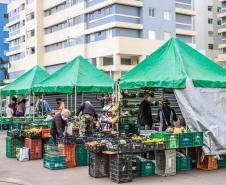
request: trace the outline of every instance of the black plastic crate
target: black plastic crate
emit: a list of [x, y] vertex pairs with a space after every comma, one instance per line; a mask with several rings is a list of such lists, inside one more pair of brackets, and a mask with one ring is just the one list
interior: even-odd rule
[[128, 154], [120, 154], [116, 155], [110, 156], [110, 177], [111, 181], [118, 183], [122, 183], [131, 182], [133, 177], [132, 168], [132, 155]]
[[109, 177], [109, 157], [107, 155], [94, 153], [90, 153], [89, 156], [89, 174], [91, 177], [98, 178]]
[[144, 144], [140, 142], [133, 142], [132, 145], [132, 152], [135, 153], [142, 153], [144, 150]]
[[140, 162], [138, 158], [134, 157], [132, 159], [132, 174], [133, 178], [141, 177], [140, 176]]
[[76, 137], [74, 136], [66, 136], [64, 139], [64, 144], [75, 144], [76, 142]]
[[154, 151], [155, 149], [155, 143], [153, 142], [147, 142], [143, 143], [143, 152], [145, 152]]

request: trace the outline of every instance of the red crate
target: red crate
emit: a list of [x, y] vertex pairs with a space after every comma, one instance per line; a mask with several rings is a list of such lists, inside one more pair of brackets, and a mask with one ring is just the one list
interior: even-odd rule
[[41, 159], [42, 157], [42, 140], [40, 139], [34, 139], [26, 138], [24, 142], [24, 146], [28, 148], [29, 148], [29, 156], [30, 160], [34, 160]]
[[75, 149], [76, 145], [74, 144], [61, 144], [63, 149], [62, 154], [64, 154], [66, 157], [66, 166], [67, 168], [71, 168], [76, 167], [75, 154]]
[[51, 136], [51, 129], [50, 128], [46, 128], [44, 129], [43, 127], [42, 132], [42, 138], [45, 139], [52, 137]]
[[205, 156], [202, 150], [200, 149], [198, 149], [197, 152], [197, 168], [203, 170], [216, 170], [218, 167], [217, 159], [214, 157], [216, 156], [210, 155]]

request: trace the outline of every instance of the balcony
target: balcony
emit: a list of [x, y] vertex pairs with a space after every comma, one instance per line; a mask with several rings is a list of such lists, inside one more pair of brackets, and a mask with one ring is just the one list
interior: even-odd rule
[[16, 36], [20, 34], [20, 30], [18, 28], [18, 30], [11, 32], [9, 32], [9, 37], [11, 37]]
[[192, 10], [192, 5], [190, 4], [182, 3], [176, 2], [176, 8], [187, 9], [188, 10]]
[[9, 18], [8, 21], [9, 19], [9, 23], [13, 21], [18, 20], [20, 17], [20, 15], [18, 14], [14, 16]]
[[9, 52], [12, 52], [20, 49], [20, 45], [17, 45], [9, 48]]

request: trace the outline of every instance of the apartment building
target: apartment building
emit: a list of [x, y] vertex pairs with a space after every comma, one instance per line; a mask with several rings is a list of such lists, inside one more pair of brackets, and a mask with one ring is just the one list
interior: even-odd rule
[[10, 79], [16, 78], [35, 65], [38, 64], [46, 68], [47, 71], [51, 73], [55, 71], [63, 65], [78, 55], [82, 55], [87, 58], [100, 69], [106, 72], [116, 80], [123, 74], [130, 70], [138, 63], [160, 46], [169, 38], [174, 35], [180, 38], [186, 42], [194, 45], [196, 33], [194, 24], [195, 14], [193, 0], [92, 0], [11, 0], [8, 7], [9, 23], [6, 25], [9, 30], [9, 36], [6, 41], [10, 44], [8, 54], [11, 64], [9, 70]]
[[[5, 54], [7, 50], [8, 52], [8, 44], [5, 43], [5, 38], [9, 37], [8, 36], [8, 33], [6, 29], [5, 30], [5, 26], [8, 20], [7, 17], [7, 5], [8, 1], [6, 0], [0, 0], [0, 59], [5, 60], [3, 61], [8, 61], [8, 57]], [[0, 80], [1, 82], [4, 78], [4, 72], [2, 71], [0, 71]]]
[[221, 41], [219, 45], [219, 49], [223, 52], [222, 53], [218, 55], [217, 62], [223, 66], [226, 67], [226, 0], [219, 0], [219, 1], [221, 4], [221, 10], [219, 14], [218, 15], [218, 19], [219, 17], [222, 21], [222, 25], [220, 29], [218, 31], [219, 34], [221, 34]]
[[206, 1], [201, 0], [197, 0], [194, 2], [196, 14], [195, 21], [195, 29], [197, 33], [196, 38], [196, 49], [197, 49], [210, 58], [214, 60], [218, 57], [218, 55], [222, 52], [218, 47], [221, 42], [221, 33], [218, 33], [218, 29], [222, 28], [221, 27], [221, 19], [217, 17], [221, 10], [221, 3], [217, 0], [204, 0]]

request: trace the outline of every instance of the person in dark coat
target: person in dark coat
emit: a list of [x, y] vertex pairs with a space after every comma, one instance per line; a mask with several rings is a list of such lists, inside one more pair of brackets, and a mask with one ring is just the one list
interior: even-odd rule
[[168, 127], [172, 127], [173, 126], [173, 122], [176, 122], [177, 120], [177, 116], [175, 112], [175, 110], [170, 107], [170, 103], [168, 99], [164, 98], [161, 103], [161, 107], [158, 111], [158, 120], [161, 125], [162, 131], [165, 131]]
[[52, 121], [51, 132], [51, 134], [54, 144], [57, 144], [57, 139], [63, 139], [64, 135], [64, 132], [67, 125], [67, 121], [70, 114], [70, 111], [66, 109], [63, 109], [60, 113], [56, 114]]
[[151, 101], [151, 97], [147, 92], [144, 96], [144, 100], [141, 103], [139, 109], [138, 117], [138, 121], [141, 125], [145, 127], [145, 130], [148, 130], [152, 128], [153, 119], [152, 118], [152, 113], [150, 101]]

